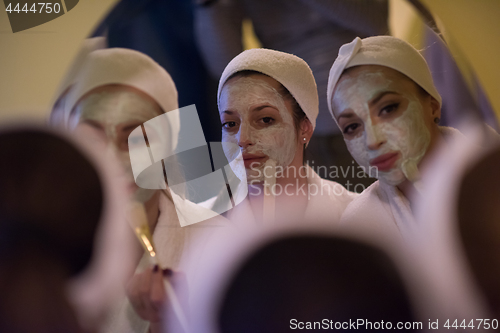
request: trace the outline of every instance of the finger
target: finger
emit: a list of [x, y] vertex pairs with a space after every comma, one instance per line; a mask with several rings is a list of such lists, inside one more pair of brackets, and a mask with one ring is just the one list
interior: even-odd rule
[[147, 313], [145, 311], [145, 307], [140, 292], [140, 288], [143, 276], [143, 273], [136, 273], [130, 280], [127, 284], [126, 289], [126, 293], [132, 306], [139, 316], [144, 319], [147, 317]]
[[156, 318], [156, 310], [153, 306], [150, 299], [151, 287], [153, 272], [158, 270], [158, 266], [156, 265], [147, 269], [143, 272], [139, 287], [139, 291], [140, 297], [145, 315], [145, 319], [150, 321]]
[[150, 299], [152, 307], [156, 310], [156, 314], [159, 321], [162, 316], [164, 307], [167, 297], [164, 285], [163, 275], [161, 271], [157, 271], [152, 274], [151, 286]]
[[162, 270], [163, 272], [164, 277], [166, 278], [173, 277], [171, 276], [175, 273], [174, 272], [172, 269], [166, 268]]
[[187, 279], [185, 273], [181, 271], [172, 271], [172, 272], [169, 279], [172, 283], [173, 284], [175, 285], [184, 283]]
[[134, 274], [127, 283], [125, 289], [127, 297], [135, 299], [138, 297], [138, 287], [140, 280], [139, 276], [137, 276], [141, 274]]
[[170, 276], [168, 280], [169, 280], [176, 293], [176, 295], [182, 307], [187, 307], [188, 296], [187, 279], [185, 273], [181, 271], [171, 271], [171, 272]]

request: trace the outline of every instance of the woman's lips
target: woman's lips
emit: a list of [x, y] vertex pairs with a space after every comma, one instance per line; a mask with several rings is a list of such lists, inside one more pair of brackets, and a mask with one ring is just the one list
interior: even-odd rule
[[252, 167], [252, 163], [255, 167], [257, 163], [259, 164], [264, 163], [267, 158], [267, 156], [263, 155], [247, 154], [243, 154], [243, 158], [244, 164], [246, 169], [250, 169]]
[[387, 153], [379, 156], [369, 161], [370, 165], [378, 168], [378, 170], [383, 172], [388, 171], [393, 168], [394, 164], [398, 160], [399, 156], [399, 152], [396, 152], [392, 153]]

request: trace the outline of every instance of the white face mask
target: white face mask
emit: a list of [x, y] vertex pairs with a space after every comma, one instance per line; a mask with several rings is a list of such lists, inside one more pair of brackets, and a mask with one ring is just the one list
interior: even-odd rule
[[[410, 89], [408, 84], [401, 84], [397, 77], [388, 74], [382, 70], [364, 69], [355, 75], [347, 76], [340, 81], [334, 93], [333, 102], [335, 107], [337, 120], [346, 111], [352, 110], [358, 118], [352, 122], [361, 124], [354, 136], [345, 133], [351, 121], [345, 122], [342, 126], [347, 147], [353, 157], [371, 176], [375, 176], [382, 181], [394, 186], [403, 182], [407, 179], [414, 179], [418, 172], [417, 166], [425, 154], [430, 142], [430, 133], [424, 121], [422, 105], [414, 90]], [[390, 97], [386, 97], [387, 105], [377, 103], [370, 114], [369, 102], [382, 93], [389, 91], [401, 96], [394, 99], [401, 101], [397, 107], [391, 107]], [[388, 156], [393, 156], [389, 161], [390, 169], [386, 170], [387, 164], [379, 172], [374, 172], [373, 164]], [[392, 118], [390, 112], [396, 112], [401, 114]]]
[[[147, 189], [138, 188], [135, 184], [131, 167], [130, 157], [128, 147], [128, 134], [132, 129], [145, 122], [161, 114], [161, 108], [153, 101], [143, 97], [135, 92], [127, 90], [112, 90], [93, 93], [79, 102], [76, 108], [76, 115], [79, 119], [79, 123], [95, 123], [104, 131], [104, 140], [106, 144], [106, 153], [118, 158], [125, 171], [125, 175], [136, 198], [144, 202], [151, 198], [155, 191]], [[122, 130], [130, 125], [133, 128]]]
[[[287, 167], [295, 157], [297, 142], [293, 118], [291, 113], [287, 108], [281, 94], [274, 88], [263, 80], [251, 77], [241, 77], [230, 80], [222, 89], [219, 102], [219, 110], [223, 124], [222, 141], [229, 142], [239, 145], [244, 158], [250, 154], [264, 157], [253, 162], [251, 166], [246, 165], [247, 181], [264, 181], [264, 176], [263, 170], [265, 162], [269, 159], [274, 160], [277, 166]], [[236, 148], [225, 150], [227, 158], [232, 161], [240, 152]], [[259, 111], [260, 106], [267, 106]]]

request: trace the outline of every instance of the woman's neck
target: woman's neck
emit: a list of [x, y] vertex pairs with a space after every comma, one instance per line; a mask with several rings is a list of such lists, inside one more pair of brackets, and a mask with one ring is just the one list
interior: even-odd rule
[[[276, 183], [272, 192], [274, 196], [276, 211], [276, 217], [284, 213], [288, 216], [292, 216], [303, 213], [307, 207], [308, 187], [307, 173], [308, 171], [307, 166], [303, 166], [303, 171], [289, 172], [277, 173]], [[264, 193], [265, 189], [264, 182], [260, 182], [258, 183], [253, 183], [248, 185], [248, 195], [249, 201], [255, 216], [262, 216], [264, 200]]]
[[396, 186], [401, 193], [409, 200], [410, 194], [411, 193], [414, 191], [415, 191], [415, 187], [413, 185], [409, 180], [406, 180], [400, 184]]

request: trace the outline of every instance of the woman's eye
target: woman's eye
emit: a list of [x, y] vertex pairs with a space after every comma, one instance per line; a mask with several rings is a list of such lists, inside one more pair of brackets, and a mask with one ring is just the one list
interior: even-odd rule
[[399, 106], [399, 103], [395, 103], [384, 107], [384, 108], [381, 109], [379, 115], [383, 115], [388, 114], [392, 112], [397, 110]]
[[236, 122], [232, 121], [228, 121], [230, 122], [226, 122], [222, 124], [222, 126], [224, 129], [228, 129], [232, 128], [236, 126]]
[[354, 131], [361, 125], [357, 123], [353, 123], [345, 127], [343, 131], [344, 134], [350, 134], [354, 133]]
[[275, 120], [271, 117], [264, 117], [259, 121], [262, 121], [264, 124], [269, 125], [273, 124]]

